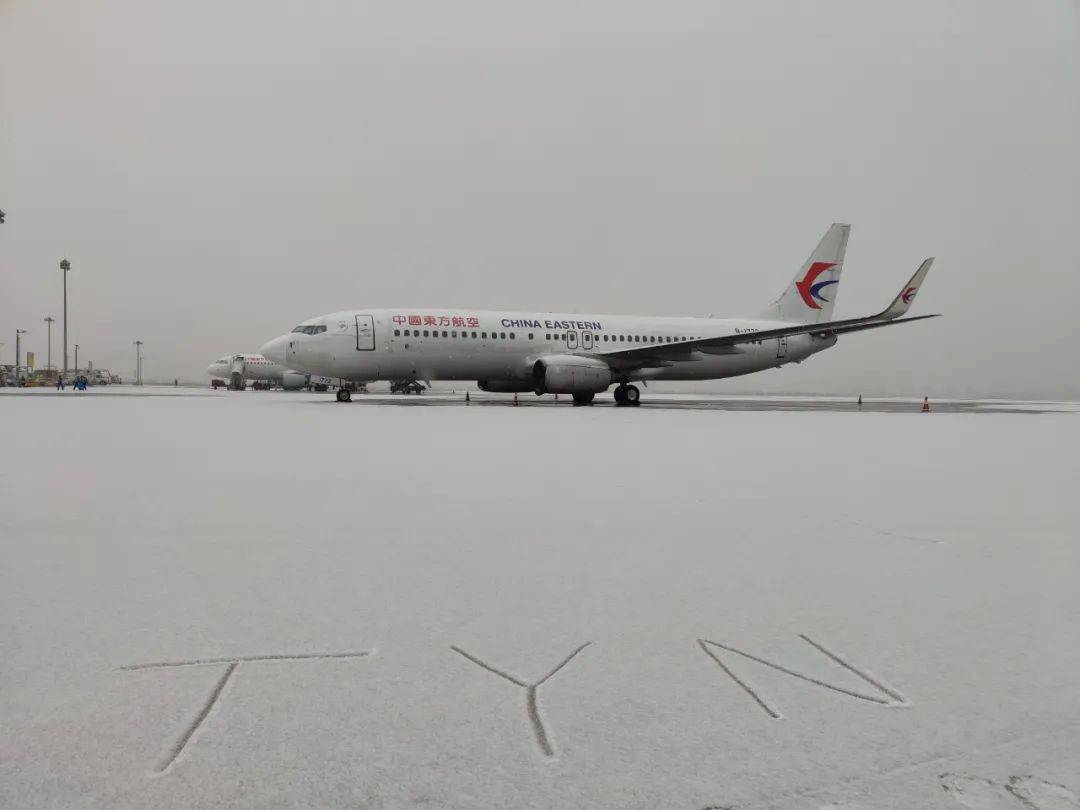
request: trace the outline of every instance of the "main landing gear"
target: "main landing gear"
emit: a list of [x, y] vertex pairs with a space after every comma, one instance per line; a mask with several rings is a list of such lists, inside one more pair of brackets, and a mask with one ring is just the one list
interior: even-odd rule
[[336, 398], [338, 402], [351, 402], [351, 391], [346, 388], [339, 388], [336, 394]]
[[640, 391], [635, 385], [621, 384], [613, 391], [616, 406], [636, 407], [640, 405]]

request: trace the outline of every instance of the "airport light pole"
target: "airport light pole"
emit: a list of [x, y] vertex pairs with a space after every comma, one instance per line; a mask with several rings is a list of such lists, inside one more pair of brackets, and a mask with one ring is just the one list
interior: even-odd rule
[[48, 336], [47, 369], [51, 371], [51, 326], [55, 319], [50, 316], [48, 316], [43, 319], [47, 324]]
[[79, 344], [74, 344], [74, 356], [75, 372], [78, 377], [78, 368], [79, 370], [78, 361], [78, 356]]
[[70, 261], [65, 257], [60, 263], [60, 268], [63, 274], [63, 331], [64, 353], [64, 372], [68, 372], [68, 340], [67, 333], [68, 329], [67, 306], [67, 275], [71, 267]]
[[136, 348], [137, 357], [136, 372], [136, 385], [141, 386], [142, 384], [142, 368], [141, 347], [144, 343], [140, 340], [136, 340], [134, 344]]
[[16, 386], [19, 382], [21, 377], [20, 372], [20, 357], [21, 335], [26, 333], [26, 330], [16, 328], [16, 335], [15, 366], [15, 374]]

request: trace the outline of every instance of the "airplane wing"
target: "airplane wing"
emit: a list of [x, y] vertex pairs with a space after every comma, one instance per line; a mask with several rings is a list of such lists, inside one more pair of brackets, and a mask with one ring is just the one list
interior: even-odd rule
[[682, 341], [637, 346], [598, 352], [598, 356], [615, 364], [640, 361], [640, 365], [670, 365], [672, 361], [694, 360], [694, 353], [712, 354], [735, 353], [738, 345], [802, 334], [810, 334], [824, 337], [937, 317], [937, 314], [905, 318], [899, 317], [907, 312], [918, 289], [930, 269], [933, 259], [926, 259], [889, 306], [875, 315], [864, 317], [809, 324], [796, 324], [770, 329]]

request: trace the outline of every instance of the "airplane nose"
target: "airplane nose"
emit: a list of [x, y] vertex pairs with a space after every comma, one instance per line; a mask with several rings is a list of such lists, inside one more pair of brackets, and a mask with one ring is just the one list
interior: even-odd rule
[[271, 340], [260, 347], [259, 352], [261, 354], [269, 360], [278, 364], [285, 365], [285, 349], [288, 336], [282, 335]]

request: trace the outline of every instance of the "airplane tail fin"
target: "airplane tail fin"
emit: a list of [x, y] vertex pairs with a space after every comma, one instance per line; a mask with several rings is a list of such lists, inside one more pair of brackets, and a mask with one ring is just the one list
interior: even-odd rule
[[835, 223], [828, 230], [787, 289], [761, 316], [766, 319], [809, 324], [830, 320], [835, 301], [851, 226], [847, 224]]

